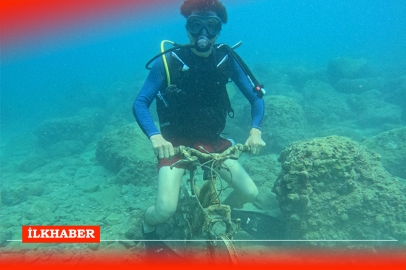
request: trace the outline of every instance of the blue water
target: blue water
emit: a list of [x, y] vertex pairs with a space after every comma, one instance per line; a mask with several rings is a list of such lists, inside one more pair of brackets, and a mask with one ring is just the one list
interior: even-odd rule
[[[8, 128], [19, 129], [31, 129], [45, 119], [69, 113], [70, 101], [66, 96], [74, 88], [93, 88], [102, 93], [107, 92], [118, 83], [133, 85], [135, 81], [143, 80], [147, 74], [144, 65], [153, 56], [159, 52], [159, 44], [162, 39], [168, 39], [181, 43], [188, 42], [184, 26], [185, 21], [179, 13], [179, 6], [167, 6], [157, 9], [152, 9], [147, 13], [139, 13], [121, 18], [112, 18], [97, 25], [87, 26], [80, 30], [65, 31], [56, 36], [44, 36], [27, 44], [22, 45], [15, 49], [3, 48], [1, 54], [1, 121], [3, 134], [8, 132]], [[249, 65], [270, 62], [306, 62], [325, 66], [333, 57], [344, 56], [356, 58], [364, 58], [400, 68], [405, 66], [406, 54], [406, 7], [403, 0], [391, 0], [387, 1], [369, 0], [354, 1], [350, 0], [338, 1], [329, 0], [319, 1], [285, 1], [281, 0], [265, 1], [240, 1], [224, 0], [229, 16], [229, 23], [225, 25], [218, 41], [233, 44], [241, 40], [245, 43], [238, 51]], [[134, 87], [134, 96], [140, 89]]]

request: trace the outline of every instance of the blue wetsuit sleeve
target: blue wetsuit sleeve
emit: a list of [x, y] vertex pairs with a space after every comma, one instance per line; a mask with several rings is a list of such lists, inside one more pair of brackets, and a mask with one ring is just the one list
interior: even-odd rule
[[262, 125], [262, 121], [264, 116], [265, 107], [263, 99], [259, 97], [256, 93], [253, 92], [253, 88], [246, 75], [240, 66], [233, 57], [229, 57], [230, 61], [230, 77], [235, 83], [240, 90], [250, 103], [251, 105], [252, 128], [256, 128], [261, 130]]
[[159, 59], [155, 60], [151, 70], [143, 86], [134, 103], [133, 108], [133, 113], [135, 117], [137, 122], [143, 131], [149, 138], [154, 135], [160, 134], [160, 132], [154, 123], [150, 113], [149, 112], [149, 108], [151, 104], [157, 95], [158, 91], [163, 90], [166, 84], [166, 76], [163, 62], [162, 58], [157, 58]]

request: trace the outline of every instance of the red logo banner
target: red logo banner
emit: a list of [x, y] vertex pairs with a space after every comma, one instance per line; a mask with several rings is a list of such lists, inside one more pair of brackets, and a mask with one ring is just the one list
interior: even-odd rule
[[100, 226], [22, 226], [22, 242], [25, 243], [100, 243]]

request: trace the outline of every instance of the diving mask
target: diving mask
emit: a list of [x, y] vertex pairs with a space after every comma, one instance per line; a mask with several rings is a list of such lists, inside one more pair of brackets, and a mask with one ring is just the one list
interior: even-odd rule
[[196, 37], [200, 36], [203, 29], [207, 31], [209, 40], [213, 38], [221, 31], [222, 27], [222, 22], [220, 18], [216, 16], [208, 16], [192, 15], [188, 17], [186, 26], [192, 35]]

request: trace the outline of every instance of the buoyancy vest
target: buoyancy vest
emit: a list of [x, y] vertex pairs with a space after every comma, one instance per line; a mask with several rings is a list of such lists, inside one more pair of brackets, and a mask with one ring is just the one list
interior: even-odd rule
[[156, 100], [161, 133], [166, 140], [171, 141], [182, 138], [189, 139], [202, 139], [211, 140], [216, 139], [225, 127], [227, 115], [234, 115], [226, 88], [229, 78], [227, 65], [229, 64], [227, 51], [220, 48], [213, 48], [213, 51], [209, 57], [200, 57], [193, 53], [190, 48], [182, 48], [171, 53], [168, 62], [168, 67], [170, 75], [171, 83], [164, 91], [158, 93]]

